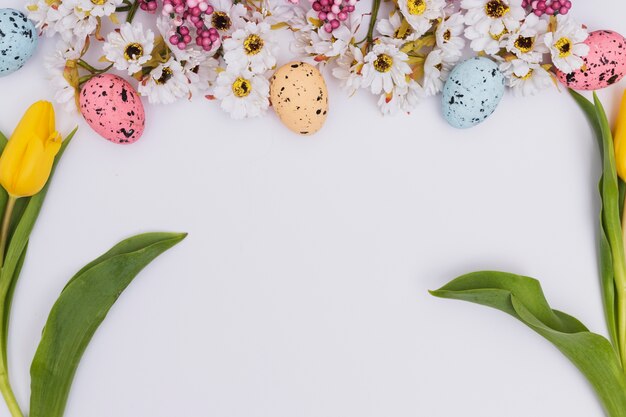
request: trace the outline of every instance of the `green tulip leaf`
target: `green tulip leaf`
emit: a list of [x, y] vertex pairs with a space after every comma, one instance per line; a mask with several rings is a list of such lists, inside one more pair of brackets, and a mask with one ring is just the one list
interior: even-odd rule
[[513, 316], [552, 343], [584, 374], [597, 393], [609, 417], [626, 417], [626, 376], [622, 369], [617, 355], [610, 342], [605, 338], [588, 330], [583, 324], [573, 317], [551, 308], [546, 300], [539, 282], [531, 278], [503, 272], [485, 271], [464, 275], [452, 281], [436, 291], [430, 291], [434, 296], [467, 301], [498, 309]]
[[141, 270], [159, 255], [184, 239], [187, 234], [157, 233], [150, 233], [133, 237], [118, 244], [109, 251], [82, 269], [69, 281], [52, 309], [43, 332], [42, 337], [31, 367], [31, 392], [30, 417], [62, 417], [67, 401], [74, 376], [80, 360], [93, 335], [119, 296]]

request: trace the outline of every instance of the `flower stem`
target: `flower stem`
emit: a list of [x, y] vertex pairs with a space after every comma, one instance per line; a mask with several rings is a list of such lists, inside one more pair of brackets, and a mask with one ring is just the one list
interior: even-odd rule
[[378, 12], [381, 4], [381, 0], [374, 0], [373, 3], [371, 12], [371, 16], [370, 20], [367, 34], [366, 38], [368, 45], [372, 43], [373, 41], [373, 32], [376, 24]]
[[16, 399], [12, 389], [9, 381], [8, 374], [5, 370], [0, 370], [0, 390], [3, 396], [12, 417], [23, 417], [23, 414]]
[[131, 23], [132, 23], [136, 13], [139, 6], [139, 0], [134, 0], [134, 1], [127, 16], [127, 18], [126, 22]]
[[113, 64], [111, 64], [106, 67], [102, 69], [96, 69], [92, 67], [95, 70], [92, 73], [79, 78], [79, 86], [90, 80], [92, 78], [98, 75], [105, 73], [113, 67]]
[[4, 264], [5, 254], [8, 237], [11, 218], [17, 199], [16, 197], [9, 195], [4, 215], [0, 232], [0, 268]]
[[92, 73], [95, 73], [99, 71], [99, 70], [89, 64], [85, 61], [81, 59], [80, 59], [76, 61], [77, 65], [87, 70]]

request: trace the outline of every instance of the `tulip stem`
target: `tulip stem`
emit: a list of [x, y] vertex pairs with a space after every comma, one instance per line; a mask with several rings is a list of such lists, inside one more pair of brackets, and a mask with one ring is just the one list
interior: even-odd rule
[[3, 218], [2, 225], [0, 232], [0, 267], [2, 267], [4, 263], [6, 247], [9, 232], [10, 222], [17, 198], [13, 196], [9, 195]]
[[12, 417], [24, 417], [18, 403], [11, 387], [7, 373], [5, 370], [0, 370], [0, 391], [1, 391]]

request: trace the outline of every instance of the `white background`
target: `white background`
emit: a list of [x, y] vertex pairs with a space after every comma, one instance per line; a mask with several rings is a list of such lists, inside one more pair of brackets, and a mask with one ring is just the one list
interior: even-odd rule
[[[19, 401], [26, 407], [29, 395], [29, 367], [48, 313], [64, 284], [79, 268], [123, 238], [142, 231], [189, 231], [189, 238], [150, 265], [124, 293], [94, 337], [79, 367], [67, 408], [67, 417], [179, 417], [280, 417], [601, 416], [601, 407], [583, 377], [554, 347], [503, 313], [466, 303], [436, 299], [427, 294], [460, 274], [481, 269], [505, 270], [540, 278], [552, 307], [574, 314], [593, 330], [605, 334], [596, 261], [599, 155], [586, 121], [567, 93], [554, 90], [526, 100], [508, 95], [487, 123], [462, 132], [445, 125], [437, 98], [428, 99], [413, 115], [382, 118], [371, 95], [362, 93], [350, 99], [329, 79], [331, 110], [324, 130], [312, 137], [297, 137], [285, 129], [272, 112], [259, 120], [231, 121], [214, 102], [202, 101], [165, 106], [146, 106], [148, 122], [144, 137], [132, 146], [113, 145], [94, 134], [78, 116], [60, 115], [64, 133], [77, 123], [81, 128], [63, 160], [34, 233], [15, 299], [9, 350], [14, 387]], [[42, 68], [44, 56], [55, 44], [45, 39], [33, 59], [19, 72], [0, 80], [0, 130], [10, 133], [30, 102], [53, 97]], [[626, 33], [626, 4], [617, 0], [578, 1], [571, 13], [594, 29], [611, 29]], [[625, 82], [600, 93], [614, 118]], [[21, 0], [3, 0], [2, 6], [21, 7]]]

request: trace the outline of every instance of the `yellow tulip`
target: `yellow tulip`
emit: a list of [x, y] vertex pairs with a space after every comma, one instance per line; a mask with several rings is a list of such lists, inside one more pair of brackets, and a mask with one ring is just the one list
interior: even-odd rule
[[61, 136], [55, 129], [55, 116], [54, 109], [51, 103], [46, 101], [39, 101], [31, 106], [26, 112], [13, 133], [0, 158], [0, 183], [11, 197], [15, 198], [31, 196], [38, 193], [45, 185], [50, 175], [54, 160], [61, 147]]
[[614, 143], [616, 162], [617, 172], [620, 178], [624, 181], [626, 181], [626, 92], [625, 90], [622, 100], [620, 109], [614, 134]]

